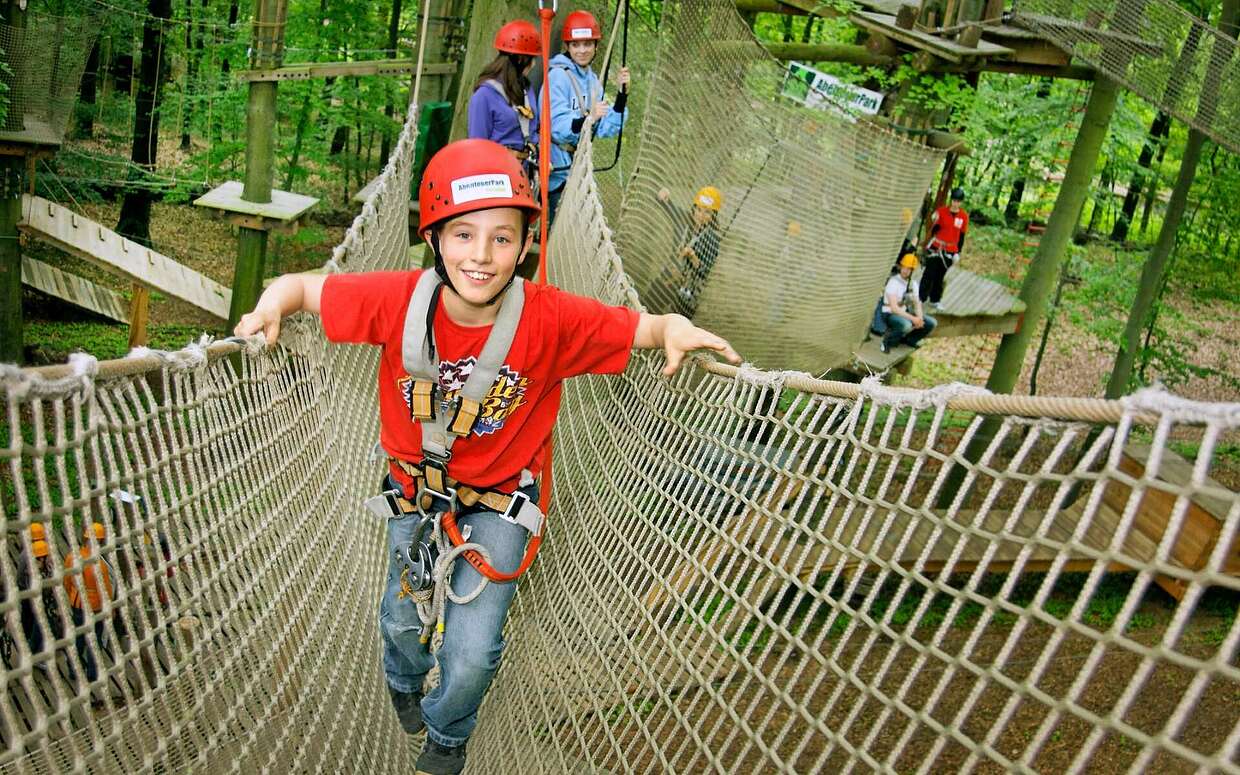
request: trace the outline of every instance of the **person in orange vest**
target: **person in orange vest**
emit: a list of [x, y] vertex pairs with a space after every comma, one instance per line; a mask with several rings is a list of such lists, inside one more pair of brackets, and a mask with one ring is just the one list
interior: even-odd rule
[[[44, 632], [36, 612], [36, 601], [41, 601], [54, 637], [59, 637], [63, 632], [63, 622], [52, 589], [34, 578], [37, 573], [40, 580], [52, 579], [53, 569], [50, 548], [43, 523], [36, 522], [29, 527], [32, 559], [28, 560], [23, 556], [17, 567], [17, 588], [22, 591], [38, 588], [42, 590], [39, 597], [23, 597], [20, 602], [20, 619], [24, 635], [32, 654], [37, 656], [43, 651], [45, 642]], [[47, 664], [40, 662], [35, 667], [46, 673]]]
[[[85, 624], [88, 613], [96, 615], [95, 632], [98, 644], [102, 645], [105, 638], [104, 618], [96, 616], [104, 610], [104, 600], [115, 599], [114, 574], [106, 561], [90, 544], [90, 538], [93, 532], [96, 547], [102, 547], [106, 536], [105, 528], [101, 523], [95, 522], [83, 532], [83, 544], [75, 555], [72, 551], [64, 557], [65, 574], [64, 583], [73, 623], [76, 629]], [[98, 675], [97, 662], [85, 634], [79, 633], [75, 639], [75, 646], [86, 671], [86, 677], [89, 682], [95, 681]], [[75, 570], [80, 557], [81, 571]]]

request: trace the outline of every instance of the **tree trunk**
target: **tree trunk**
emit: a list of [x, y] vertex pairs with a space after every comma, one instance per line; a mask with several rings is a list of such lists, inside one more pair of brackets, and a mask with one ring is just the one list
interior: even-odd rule
[[[385, 124], [381, 144], [379, 164], [381, 169], [385, 166], [389, 156], [393, 137], [391, 124], [395, 111], [395, 91], [399, 91], [397, 86], [391, 88], [385, 108], [385, 116], [387, 120]], [[402, 7], [402, 0], [392, 0], [391, 12], [389, 21], [387, 58], [395, 58], [399, 32]]]
[[96, 100], [101, 43], [100, 36], [96, 36], [93, 44], [81, 79], [78, 110], [76, 116], [75, 137], [90, 139], [93, 135], [93, 123], [97, 109]]
[[[135, 105], [133, 138], [131, 161], [141, 170], [131, 173], [131, 179], [136, 183], [142, 184], [146, 172], [153, 171], [157, 156], [162, 76], [165, 46], [163, 22], [172, 16], [171, 0], [149, 0], [147, 8], [148, 17], [143, 26], [142, 48]], [[116, 231], [141, 245], [150, 246], [150, 216], [153, 197], [151, 191], [143, 184], [127, 190], [122, 203]]]
[[[186, 72], [183, 98], [184, 108], [182, 115], [180, 146], [181, 150], [189, 150], [191, 146], [191, 137], [190, 130], [194, 105], [192, 97], [196, 78], [197, 60], [194, 43], [194, 29], [192, 7], [193, 0], [185, 0], [186, 28], [185, 32], [186, 62]], [[200, 21], [205, 21], [205, 17]]]
[[[1178, 175], [1158, 238], [1143, 268], [1138, 290], [1130, 311], [1123, 337], [1105, 393], [1107, 398], [1117, 398], [1127, 393], [1131, 380], [1133, 368], [1140, 346], [1140, 336], [1153, 312], [1157, 292], [1163, 286], [1166, 264], [1175, 246], [1177, 232], [1187, 204], [1188, 195], [1193, 183], [1206, 135], [1197, 129], [1190, 129]], [[1198, 106], [1195, 123], [1209, 127], [1214, 122], [1220, 76], [1229, 64], [1230, 52], [1221, 46], [1213, 46]], [[1237, 16], [1240, 0], [1224, 0], [1219, 19], [1219, 29], [1225, 35], [1235, 39], [1237, 32]]]
[[[239, 17], [239, 0], [231, 0], [229, 9], [228, 22], [228, 28], [230, 31], [235, 30]], [[227, 86], [228, 80], [227, 76], [230, 72], [230, 63], [226, 56], [221, 61], [220, 69], [221, 79]]]
[[[1004, 221], [1009, 225], [1014, 224], [1019, 218], [1019, 210], [1027, 185], [1027, 177], [1032, 149], [1031, 145], [1025, 145], [1020, 152], [1021, 175], [1013, 183], [1009, 197], [1004, 210]], [[1039, 100], [1045, 100], [1050, 94], [1054, 79], [1048, 78], [1041, 78], [1035, 96]]]
[[1169, 144], [1169, 137], [1171, 122], [1167, 121], [1163, 126], [1161, 136], [1157, 139], [1157, 156], [1153, 164], [1153, 168], [1144, 185], [1144, 200], [1140, 228], [1140, 232], [1143, 238], [1147, 231], [1154, 201], [1157, 199], [1161, 183], [1161, 176], [1159, 172]]
[[803, 30], [801, 40], [802, 43], [807, 44], [811, 42], [813, 30], [818, 17], [811, 15], [807, 17]]

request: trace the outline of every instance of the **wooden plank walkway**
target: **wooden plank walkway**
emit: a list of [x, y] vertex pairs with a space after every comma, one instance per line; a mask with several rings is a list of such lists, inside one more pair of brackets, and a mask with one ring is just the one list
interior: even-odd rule
[[57, 204], [37, 196], [23, 195], [23, 221], [17, 225], [21, 231], [67, 252], [96, 264], [102, 268], [204, 310], [222, 320], [227, 320], [232, 291], [213, 280], [151, 249], [144, 247], [89, 219]]
[[[1107, 480], [1096, 507], [1089, 511], [1090, 493], [1082, 493], [1076, 502], [1053, 513], [1032, 509], [1015, 514], [1008, 510], [968, 511], [926, 514], [901, 510], [887, 528], [888, 507], [878, 506], [868, 521], [847, 507], [836, 507], [817, 532], [832, 536], [831, 543], [807, 543], [801, 530], [784, 529], [788, 522], [755, 511], [730, 520], [721, 533], [704, 539], [692, 550], [692, 558], [662, 572], [643, 598], [648, 611], [662, 609], [674, 595], [687, 600], [704, 584], [734, 585], [736, 572], [751, 573], [743, 605], [756, 611], [779, 597], [793, 578], [806, 585], [840, 567], [845, 575], [888, 567], [934, 574], [942, 571], [1007, 573], [1019, 564], [1023, 572], [1046, 572], [1064, 551], [1045, 542], [1071, 543], [1079, 549], [1067, 557], [1064, 570], [1091, 570], [1100, 560], [1093, 555], [1108, 552], [1129, 508], [1134, 508], [1133, 520], [1118, 549], [1125, 557], [1107, 565], [1112, 571], [1153, 564], [1178, 507], [1175, 489], [1192, 493], [1164, 564], [1196, 572], [1205, 568], [1222, 534], [1227, 515], [1236, 507], [1236, 494], [1207, 477], [1198, 488], [1191, 485], [1192, 464], [1164, 449], [1162, 463], [1148, 478], [1138, 504], [1131, 505], [1132, 489], [1116, 479]], [[1141, 481], [1149, 461], [1149, 448], [1131, 444], [1122, 455], [1119, 471]], [[794, 500], [802, 485], [797, 480], [774, 483], [766, 500], [777, 511]], [[1223, 574], [1240, 577], [1240, 538], [1236, 536], [1219, 569]], [[1179, 578], [1158, 573], [1153, 580], [1172, 597], [1180, 600], [1189, 587]], [[775, 565], [773, 569], [752, 561], [734, 563], [740, 571], [727, 570], [738, 545]], [[754, 519], [774, 522], [768, 529], [753, 526]], [[837, 536], [835, 526], [846, 519]], [[1079, 537], [1071, 538], [1084, 523]]]
[[1015, 51], [1011, 48], [983, 40], [978, 42], [977, 47], [968, 47], [954, 41], [914, 29], [905, 29], [898, 26], [894, 15], [868, 12], [857, 12], [849, 15], [849, 20], [865, 30], [881, 34], [906, 45], [929, 53], [954, 63], [959, 63], [971, 59], [1013, 55]]
[[128, 304], [122, 295], [78, 276], [64, 272], [46, 263], [23, 255], [22, 260], [22, 282], [32, 288], [123, 324], [129, 324]]

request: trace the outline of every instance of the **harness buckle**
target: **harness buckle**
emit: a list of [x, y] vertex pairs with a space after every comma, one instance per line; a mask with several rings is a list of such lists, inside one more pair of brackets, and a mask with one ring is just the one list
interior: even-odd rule
[[518, 490], [512, 493], [508, 506], [503, 513], [498, 514], [502, 519], [525, 528], [533, 537], [541, 534], [545, 518], [538, 506], [523, 492]]
[[[446, 492], [442, 492], [424, 485], [418, 491], [415, 503], [419, 514], [427, 519], [432, 519], [434, 514], [445, 512], [452, 512], [456, 510], [458, 503], [456, 488], [445, 486]], [[431, 505], [427, 507], [423, 506], [424, 496], [428, 497]], [[436, 501], [444, 504], [443, 508], [435, 508]]]

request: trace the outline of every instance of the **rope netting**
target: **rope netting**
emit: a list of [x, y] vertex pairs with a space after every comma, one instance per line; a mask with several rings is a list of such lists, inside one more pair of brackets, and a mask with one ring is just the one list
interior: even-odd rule
[[[1240, 496], [1209, 478], [1221, 439], [1240, 430], [1240, 406], [1187, 402], [1153, 391], [1119, 402], [994, 396], [960, 385], [922, 391], [822, 382], [797, 374], [697, 363], [670, 381], [659, 376], [659, 355], [635, 355], [624, 376], [570, 380], [557, 427], [551, 528], [538, 561], [522, 582], [507, 629], [505, 658], [468, 749], [471, 772], [928, 771], [1239, 770], [1236, 541]], [[377, 435], [376, 349], [326, 345], [316, 318], [289, 320], [275, 350], [219, 342], [101, 364], [79, 355], [66, 367], [0, 371], [5, 417], [0, 427], [0, 496], [10, 560], [0, 562], [5, 670], [0, 676], [0, 769], [16, 772], [318, 771], [408, 772], [420, 742], [401, 733], [384, 688], [375, 615], [386, 564], [385, 526], [362, 507], [385, 469], [368, 455]], [[552, 274], [557, 285], [615, 303], [639, 302], [606, 223], [587, 138], [571, 175], [556, 229]], [[406, 267], [409, 180], [417, 115], [414, 109], [379, 184], [328, 265], [334, 272]], [[963, 452], [988, 413], [1004, 416], [986, 452], [974, 463]], [[31, 527], [44, 530], [50, 560], [39, 562]], [[1194, 447], [1194, 463], [1173, 454], [1170, 441]], [[946, 493], [959, 468], [965, 484]]]
[[1032, 30], [1165, 111], [1235, 152], [1240, 152], [1240, 66], [1234, 28], [1226, 34], [1172, 0], [1016, 0], [1013, 21]]
[[23, 27], [0, 24], [0, 82], [5, 87], [0, 93], [0, 115], [0, 140], [33, 144], [58, 145], [63, 140], [75, 103], [78, 87], [97, 28], [97, 19], [90, 17], [69, 18], [31, 12], [25, 15]]
[[[727, 2], [701, 2], [667, 7], [663, 23], [665, 40], [649, 99], [636, 171], [628, 183], [615, 239], [630, 277], [651, 311], [687, 313], [699, 324], [725, 336], [756, 364], [820, 373], [847, 362], [865, 335], [877, 300], [923, 192], [928, 189], [942, 154], [840, 113], [805, 108], [778, 94], [786, 71], [760, 49], [747, 26]], [[709, 253], [692, 234], [690, 211], [695, 192], [706, 185], [718, 188], [724, 202], [716, 220], [719, 248], [711, 267]], [[681, 255], [686, 244], [697, 248], [691, 257]]]

